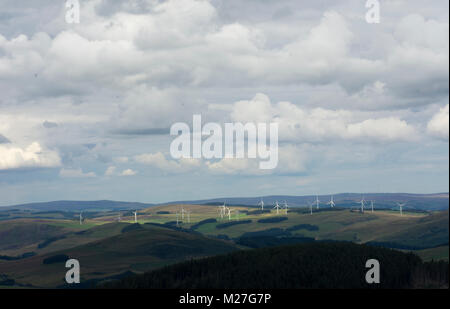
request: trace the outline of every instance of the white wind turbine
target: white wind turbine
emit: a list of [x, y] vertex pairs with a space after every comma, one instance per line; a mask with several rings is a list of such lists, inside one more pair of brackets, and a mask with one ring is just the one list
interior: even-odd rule
[[364, 213], [365, 202], [365, 198], [363, 196], [360, 202], [358, 202], [362, 205], [361, 206], [360, 212], [363, 213]]
[[190, 219], [191, 211], [186, 211], [188, 223], [192, 222], [191, 221]]
[[226, 208], [227, 208], [225, 203], [221, 206], [219, 206], [219, 210], [221, 219], [223, 219], [226, 214]]
[[316, 195], [316, 202], [315, 200], [316, 205], [316, 209], [319, 209], [320, 205], [320, 202], [318, 198], [318, 195]]
[[326, 204], [331, 206], [331, 208], [334, 208], [335, 204], [333, 195], [332, 197], [331, 195], [331, 200]]
[[136, 224], [137, 222], [137, 211], [136, 209], [133, 213], [134, 215], [134, 220]]
[[119, 211], [118, 216], [118, 222], [121, 222], [121, 214]]
[[83, 220], [83, 216], [82, 215], [83, 211], [81, 211], [79, 215], [79, 222], [81, 226], [83, 223], [82, 224]]
[[284, 207], [286, 215], [288, 214], [288, 209], [289, 207], [286, 201], [284, 203]]
[[230, 208], [228, 206], [226, 209], [228, 213], [229, 222], [230, 220], [231, 222], [231, 212], [234, 211]]
[[373, 214], [374, 210], [374, 202], [372, 199], [371, 204], [371, 211]]
[[178, 228], [179, 224], [179, 212], [177, 209], [176, 214], [176, 225]]
[[260, 202], [261, 203], [257, 204], [261, 206], [261, 210], [264, 211], [264, 202], [262, 198]]
[[400, 215], [403, 216], [403, 207], [408, 203], [398, 203], [397, 201], [397, 205], [399, 206]]
[[315, 201], [311, 202], [308, 202], [310, 210], [310, 213], [312, 216], [313, 212], [313, 206], [315, 203]]
[[280, 206], [277, 200], [276, 203], [274, 207], [274, 209], [278, 210], [277, 211], [277, 216], [279, 213], [279, 211], [281, 207]]

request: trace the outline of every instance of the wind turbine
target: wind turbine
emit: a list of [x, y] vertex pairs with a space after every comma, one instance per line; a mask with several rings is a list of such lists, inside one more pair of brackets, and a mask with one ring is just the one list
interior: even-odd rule
[[408, 203], [398, 203], [397, 201], [397, 205], [399, 206], [400, 211], [400, 215], [403, 216], [403, 207]]
[[279, 211], [281, 207], [280, 206], [277, 200], [276, 203], [276, 204], [274, 208], [275, 209], [277, 210], [277, 216], [279, 213]]
[[190, 217], [191, 211], [186, 211], [188, 219], [187, 217], [188, 220], [188, 223], [190, 223]]
[[316, 202], [315, 200], [316, 205], [316, 209], [319, 209], [320, 202], [317, 195], [316, 196]]
[[313, 206], [315, 203], [315, 201], [311, 202], [308, 202], [310, 210], [310, 213], [312, 216], [313, 212]]
[[133, 213], [134, 215], [135, 223], [137, 223], [137, 211], [136, 209]]
[[83, 222], [83, 218], [82, 213], [84, 212], [81, 211], [79, 215], [79, 219], [80, 225], [84, 224], [81, 222]]
[[182, 220], [184, 220], [184, 217], [185, 211], [183, 207], [181, 208]]
[[371, 211], [373, 214], [374, 210], [374, 202], [372, 199], [371, 204]]
[[331, 208], [334, 208], [335, 204], [333, 195], [332, 197], [331, 195], [331, 200], [326, 204], [331, 206]]
[[176, 211], [176, 225], [178, 228], [179, 224], [179, 213], [180, 212]]
[[264, 211], [264, 202], [262, 198], [260, 202], [261, 203], [257, 204], [261, 206], [261, 210]]
[[286, 215], [288, 214], [288, 209], [289, 207], [286, 201], [284, 203], [284, 207]]
[[121, 222], [121, 214], [119, 211], [118, 216], [118, 222]]
[[221, 206], [219, 206], [219, 208], [221, 219], [223, 219], [226, 213], [226, 208], [227, 208], [225, 203]]
[[231, 213], [233, 210], [232, 209], [227, 207], [226, 210], [227, 208], [229, 221], [231, 221]]
[[361, 205], [361, 211], [360, 209], [361, 213], [364, 213], [365, 201], [364, 197], [363, 196], [360, 202], [359, 202]]

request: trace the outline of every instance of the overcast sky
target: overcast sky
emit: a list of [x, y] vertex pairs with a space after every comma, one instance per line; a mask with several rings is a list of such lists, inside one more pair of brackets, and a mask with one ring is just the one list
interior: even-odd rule
[[[423, 1], [381, 0], [381, 23], [367, 24], [365, 0], [332, 1], [262, 0], [81, 0], [80, 24], [67, 24], [65, 0], [1, 0], [0, 5], [0, 205], [67, 199], [74, 200], [114, 200], [154, 202], [233, 196], [328, 194], [344, 192], [401, 192], [422, 193], [449, 192], [449, 4], [447, 0]], [[253, 160], [174, 160], [170, 155], [170, 126], [176, 122], [192, 122], [192, 114], [201, 114], [205, 122], [279, 122], [280, 160], [277, 169], [262, 173]]]

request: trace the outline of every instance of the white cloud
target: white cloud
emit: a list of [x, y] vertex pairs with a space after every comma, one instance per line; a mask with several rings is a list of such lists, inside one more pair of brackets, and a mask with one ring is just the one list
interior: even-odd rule
[[134, 157], [135, 161], [139, 163], [144, 164], [155, 167], [163, 171], [171, 173], [183, 173], [197, 170], [202, 167], [201, 161], [197, 159], [187, 159], [173, 160], [167, 159], [163, 153], [158, 152], [153, 154], [151, 153], [138, 155]]
[[123, 171], [122, 171], [120, 175], [121, 176], [133, 176], [137, 175], [137, 172], [131, 169], [127, 169]]
[[252, 100], [246, 101], [240, 101], [234, 104], [234, 107], [230, 115], [232, 120], [238, 122], [278, 122], [280, 129], [280, 139], [292, 142], [320, 142], [338, 139], [347, 140], [353, 140], [364, 139], [367, 141], [409, 141], [414, 140], [417, 136], [416, 129], [405, 121], [396, 116], [364, 119], [365, 114], [347, 110], [333, 110], [321, 108], [306, 109], [293, 104], [289, 102], [280, 102], [276, 104], [272, 104], [267, 96], [263, 94], [257, 94]]
[[427, 130], [431, 135], [444, 139], [448, 140], [449, 136], [449, 104], [448, 104], [443, 108], [441, 108], [439, 112], [433, 116], [433, 118], [429, 121], [427, 126]]
[[77, 169], [69, 169], [63, 168], [62, 170], [61, 168], [59, 175], [64, 178], [92, 178], [96, 177], [96, 174], [93, 172], [86, 172], [88, 173], [83, 172], [81, 168]]
[[60, 166], [61, 162], [60, 158], [57, 152], [44, 149], [37, 141], [25, 148], [21, 148], [10, 144], [0, 144], [0, 170], [5, 170], [23, 168], [43, 168], [56, 167]]
[[110, 168], [109, 166], [105, 172], [105, 176], [111, 176], [115, 175], [116, 169], [116, 167], [114, 166], [110, 166]]

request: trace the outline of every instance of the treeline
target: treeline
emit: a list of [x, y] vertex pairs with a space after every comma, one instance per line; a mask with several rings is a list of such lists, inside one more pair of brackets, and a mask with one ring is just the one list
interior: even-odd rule
[[252, 220], [244, 220], [242, 221], [233, 221], [216, 225], [216, 229], [222, 229], [230, 227], [236, 225], [244, 224], [248, 224], [252, 222]]
[[216, 223], [217, 221], [216, 219], [212, 218], [208, 219], [206, 219], [199, 222], [191, 226], [191, 229], [195, 230], [196, 229], [203, 225], [212, 223]]
[[268, 218], [260, 219], [256, 222], [260, 223], [277, 223], [282, 222], [288, 220], [288, 217], [271, 217], [273, 218]]
[[[113, 282], [106, 283], [101, 287], [112, 288], [193, 289], [198, 288], [267, 289], [300, 288], [435, 288], [448, 287], [448, 263], [441, 262], [423, 263], [419, 257], [411, 253], [405, 253], [389, 249], [349, 243], [333, 242], [335, 243], [310, 243], [270, 248], [239, 251], [229, 254], [198, 260], [193, 260], [179, 264], [170, 266], [141, 275], [136, 275]], [[380, 263], [380, 284], [368, 284], [365, 279], [368, 270], [365, 265], [368, 259], [377, 259]]]
[[[371, 241], [366, 243], [368, 245], [379, 247], [390, 248], [394, 249], [407, 250], [421, 250], [430, 248], [430, 246], [415, 246], [409, 245], [393, 242], [383, 242]], [[448, 245], [448, 242], [431, 247], [431, 248], [436, 247], [444, 246]]]
[[34, 256], [37, 254], [34, 252], [27, 252], [21, 255], [15, 256], [10, 256], [0, 255], [0, 260], [4, 260], [8, 261], [19, 260]]

